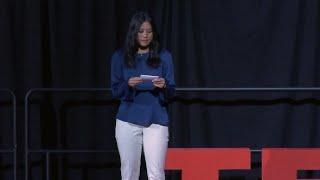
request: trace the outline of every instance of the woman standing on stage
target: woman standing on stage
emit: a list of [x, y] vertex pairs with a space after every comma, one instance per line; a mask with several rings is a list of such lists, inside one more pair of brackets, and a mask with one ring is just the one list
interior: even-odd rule
[[146, 12], [139, 12], [134, 14], [131, 20], [125, 43], [124, 48], [115, 52], [112, 57], [111, 62], [111, 87], [113, 96], [121, 100], [116, 119], [115, 135], [120, 156], [121, 162], [121, 172], [122, 180], [138, 180], [139, 178], [142, 147], [144, 152], [146, 162], [148, 178], [150, 180], [165, 180], [164, 168], [168, 141], [168, 124], [169, 120], [166, 108], [168, 98], [172, 97], [175, 90], [174, 73], [171, 52], [160, 48], [159, 39], [152, 19]]

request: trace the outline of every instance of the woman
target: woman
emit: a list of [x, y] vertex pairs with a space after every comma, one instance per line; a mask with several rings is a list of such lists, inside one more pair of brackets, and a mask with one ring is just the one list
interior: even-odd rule
[[[156, 29], [150, 16], [144, 12], [138, 12], [132, 18], [129, 27], [124, 48], [115, 52], [112, 57], [111, 62], [111, 87], [113, 96], [121, 100], [117, 115], [115, 134], [116, 139], [121, 161], [121, 172], [122, 180], [138, 180], [139, 178], [141, 153], [143, 148], [146, 162], [148, 178], [150, 180], [165, 180], [164, 167], [168, 141], [168, 117], [166, 109], [168, 98], [173, 96], [175, 89], [173, 67], [171, 54], [166, 50], [160, 48]], [[150, 75], [146, 78], [140, 75]]]

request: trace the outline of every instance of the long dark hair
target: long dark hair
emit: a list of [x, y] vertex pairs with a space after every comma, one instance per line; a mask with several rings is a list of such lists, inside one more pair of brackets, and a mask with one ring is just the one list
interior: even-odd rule
[[139, 13], [135, 13], [131, 19], [128, 30], [124, 47], [125, 59], [125, 64], [126, 66], [131, 68], [135, 66], [135, 57], [138, 50], [139, 46], [137, 39], [138, 32], [142, 24], [147, 21], [152, 25], [153, 38], [149, 45], [149, 56], [147, 60], [147, 64], [150, 66], [155, 68], [159, 66], [160, 62], [159, 52], [160, 46], [157, 30], [150, 15], [148, 13], [144, 12], [137, 12]]

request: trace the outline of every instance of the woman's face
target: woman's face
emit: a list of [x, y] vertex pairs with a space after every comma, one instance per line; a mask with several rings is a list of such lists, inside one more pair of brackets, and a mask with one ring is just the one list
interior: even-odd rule
[[147, 21], [145, 21], [141, 26], [138, 32], [137, 40], [139, 45], [139, 46], [144, 47], [148, 47], [151, 42], [153, 38], [153, 33], [151, 24]]

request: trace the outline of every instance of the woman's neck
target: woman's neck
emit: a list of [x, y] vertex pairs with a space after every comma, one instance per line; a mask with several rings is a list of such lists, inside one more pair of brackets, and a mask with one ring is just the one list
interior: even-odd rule
[[138, 52], [136, 53], [141, 54], [148, 53], [149, 51], [149, 47], [147, 48], [138, 48]]

